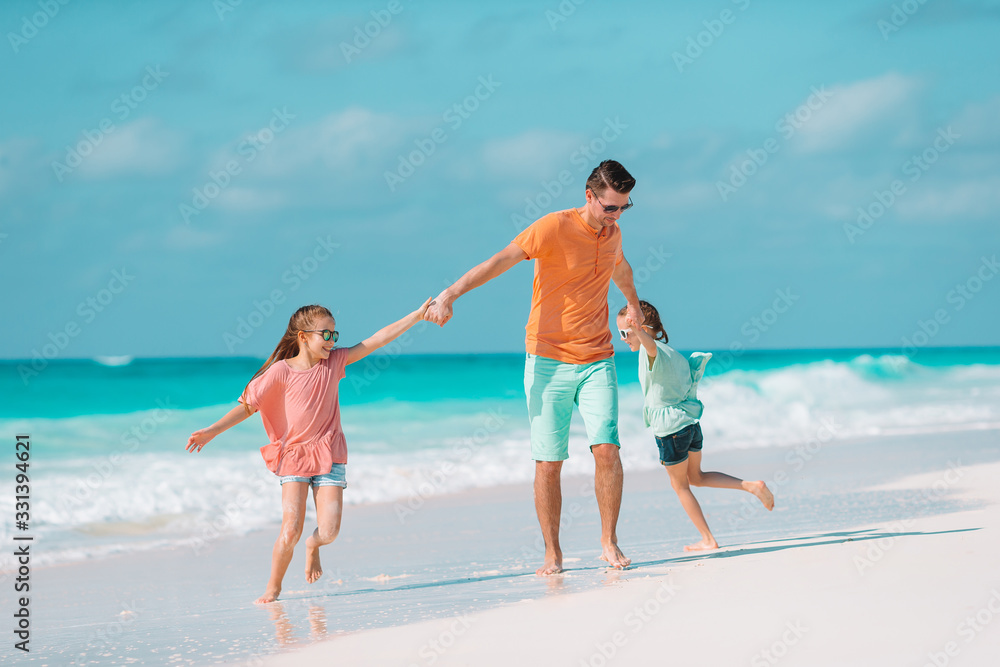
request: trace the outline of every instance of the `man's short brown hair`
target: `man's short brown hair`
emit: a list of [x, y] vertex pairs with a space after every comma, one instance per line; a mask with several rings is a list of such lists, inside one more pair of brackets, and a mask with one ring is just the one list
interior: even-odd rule
[[603, 193], [608, 187], [620, 194], [629, 194], [637, 182], [619, 162], [612, 160], [604, 160], [591, 173], [586, 182], [587, 187], [597, 194]]

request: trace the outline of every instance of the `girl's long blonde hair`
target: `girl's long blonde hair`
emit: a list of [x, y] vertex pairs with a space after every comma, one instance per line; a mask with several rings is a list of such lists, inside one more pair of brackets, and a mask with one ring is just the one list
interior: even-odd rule
[[241, 397], [245, 409], [248, 415], [253, 413], [247, 402], [246, 393], [251, 382], [261, 375], [274, 363], [281, 360], [291, 358], [297, 355], [299, 351], [297, 332], [312, 328], [313, 322], [322, 317], [333, 317], [329, 309], [319, 305], [308, 305], [300, 308], [291, 316], [286, 331], [270, 356], [247, 384]]

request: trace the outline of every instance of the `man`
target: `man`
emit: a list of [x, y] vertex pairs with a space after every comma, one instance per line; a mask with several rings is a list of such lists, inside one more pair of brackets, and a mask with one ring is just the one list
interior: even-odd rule
[[535, 259], [532, 305], [527, 327], [525, 379], [530, 425], [532, 458], [536, 461], [534, 493], [536, 509], [545, 544], [545, 561], [535, 574], [548, 575], [561, 572], [563, 559], [559, 541], [562, 462], [567, 459], [570, 422], [574, 403], [578, 406], [584, 420], [596, 466], [595, 491], [602, 521], [602, 559], [621, 570], [630, 564], [617, 545], [616, 527], [620, 508], [623, 476], [619, 454], [617, 381], [606, 299], [612, 279], [625, 296], [630, 316], [638, 323], [644, 322], [630, 267], [622, 252], [620, 228], [616, 225], [621, 213], [632, 206], [629, 195], [636, 182], [620, 163], [608, 159], [595, 168], [586, 182], [584, 206], [551, 213], [534, 222], [500, 252], [474, 268], [438, 296], [424, 318], [442, 326], [452, 317], [452, 304], [458, 297], [502, 274], [522, 260]]

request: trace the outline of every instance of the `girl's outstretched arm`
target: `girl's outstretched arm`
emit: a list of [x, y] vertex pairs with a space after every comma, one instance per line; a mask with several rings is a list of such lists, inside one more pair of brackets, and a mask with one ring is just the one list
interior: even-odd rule
[[646, 352], [649, 363], [651, 369], [653, 361], [657, 355], [657, 348], [654, 339], [645, 331], [643, 326], [637, 324], [630, 314], [626, 319], [633, 334], [637, 336], [640, 343]]
[[217, 435], [243, 421], [256, 411], [256, 409], [248, 415], [245, 406], [241, 403], [210, 427], [198, 430], [191, 434], [187, 443], [186, 450], [190, 452], [200, 452], [203, 447]]
[[418, 322], [423, 320], [427, 309], [432, 304], [432, 299], [428, 298], [421, 307], [396, 322], [385, 327], [360, 343], [348, 348], [347, 365], [356, 362], [378, 349], [391, 342]]

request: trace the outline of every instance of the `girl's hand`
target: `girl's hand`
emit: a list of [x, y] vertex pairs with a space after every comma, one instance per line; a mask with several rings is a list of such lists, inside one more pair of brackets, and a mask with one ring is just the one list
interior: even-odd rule
[[432, 297], [427, 299], [421, 307], [416, 311], [418, 316], [418, 321], [424, 321], [426, 313], [429, 307], [435, 303]]
[[630, 313], [626, 317], [626, 321], [629, 325], [631, 331], [636, 332], [642, 331], [641, 326], [637, 324], [635, 320]]
[[189, 438], [186, 448], [187, 451], [192, 452], [200, 452], [205, 445], [214, 438], [210, 428], [206, 428], [193, 432]]

